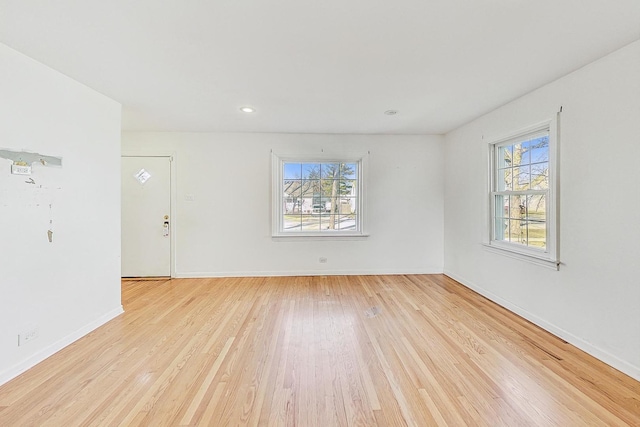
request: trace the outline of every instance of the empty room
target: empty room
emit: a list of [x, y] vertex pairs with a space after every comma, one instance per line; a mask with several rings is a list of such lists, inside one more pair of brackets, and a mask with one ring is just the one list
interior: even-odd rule
[[0, 0], [0, 426], [640, 426], [640, 3], [636, 0], [399, 0], [394, 2], [340, 1], [34, 1]]

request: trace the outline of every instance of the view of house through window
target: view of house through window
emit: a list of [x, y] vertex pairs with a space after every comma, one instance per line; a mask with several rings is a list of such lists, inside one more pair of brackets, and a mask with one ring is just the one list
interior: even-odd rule
[[282, 181], [282, 232], [294, 232], [298, 231], [307, 232], [338, 231], [345, 230], [354, 231], [358, 230], [358, 170], [359, 164], [355, 162], [346, 163], [332, 162], [283, 162]]
[[494, 145], [494, 187], [492, 192], [494, 219], [492, 240], [507, 242], [529, 248], [543, 250], [547, 249], [548, 229], [547, 206], [549, 194], [549, 131], [545, 130], [530, 134], [518, 139]]

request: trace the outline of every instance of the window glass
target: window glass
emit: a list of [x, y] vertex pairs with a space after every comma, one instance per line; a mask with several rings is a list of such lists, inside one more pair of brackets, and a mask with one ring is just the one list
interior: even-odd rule
[[279, 191], [281, 200], [278, 204], [281, 208], [277, 213], [279, 217], [280, 230], [275, 234], [316, 233], [321, 233], [345, 231], [356, 232], [360, 231], [360, 219], [359, 170], [361, 162], [349, 162], [329, 161], [325, 162], [283, 161], [281, 165], [281, 178]]
[[503, 143], [495, 144], [492, 162], [492, 172], [494, 176], [492, 194], [491, 192], [493, 213], [492, 226], [492, 241], [503, 242], [522, 247], [543, 251], [547, 249], [548, 233], [548, 220], [547, 203], [549, 195], [549, 157], [549, 130], [545, 132], [537, 131], [533, 134]]

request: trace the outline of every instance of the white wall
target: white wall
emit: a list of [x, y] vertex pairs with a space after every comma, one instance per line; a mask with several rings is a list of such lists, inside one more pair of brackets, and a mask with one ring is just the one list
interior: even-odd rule
[[[29, 177], [10, 174], [11, 160], [0, 158], [0, 383], [5, 382], [121, 312], [120, 293], [120, 177], [120, 105], [88, 88], [0, 44], [0, 149], [26, 150], [63, 158], [62, 168], [46, 167], [35, 163], [31, 177], [36, 184], [24, 183]], [[18, 334], [35, 328], [39, 330], [38, 338], [18, 346]], [[52, 244], [48, 242], [47, 231], [50, 227], [54, 231]]]
[[[598, 61], [517, 100], [446, 135], [445, 230], [445, 273], [639, 380], [640, 377], [640, 174], [640, 40]], [[483, 212], [487, 162], [481, 136], [505, 134], [552, 117], [562, 105], [560, 152], [560, 255], [562, 264], [558, 272], [486, 251], [481, 245], [485, 225]]]
[[[407, 273], [439, 273], [443, 267], [443, 136], [373, 136], [349, 135], [269, 134], [167, 133], [124, 132], [123, 137], [123, 152], [176, 152], [177, 216], [174, 220], [176, 236], [176, 277], [212, 276]], [[271, 149], [278, 154], [298, 149], [304, 152], [370, 152], [368, 176], [368, 229], [371, 236], [362, 240], [320, 241], [316, 240], [278, 241], [271, 238]], [[319, 264], [319, 257], [329, 258], [326, 264]], [[187, 194], [193, 195], [194, 201], [185, 201]]]

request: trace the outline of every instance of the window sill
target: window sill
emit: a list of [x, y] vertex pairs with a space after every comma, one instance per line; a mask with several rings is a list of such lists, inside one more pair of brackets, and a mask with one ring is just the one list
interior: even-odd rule
[[325, 233], [320, 234], [316, 233], [276, 234], [272, 235], [272, 239], [276, 241], [307, 241], [330, 240], [347, 240], [351, 241], [356, 240], [366, 240], [369, 236], [369, 234], [363, 233]]
[[489, 252], [520, 260], [554, 270], [559, 271], [560, 261], [552, 260], [543, 256], [537, 256], [531, 253], [526, 253], [517, 251], [511, 248], [502, 247], [485, 243], [483, 243], [483, 248]]

